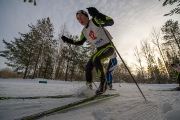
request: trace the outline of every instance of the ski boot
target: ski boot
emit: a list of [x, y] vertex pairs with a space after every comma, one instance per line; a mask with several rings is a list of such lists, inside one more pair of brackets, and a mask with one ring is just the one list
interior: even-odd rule
[[92, 82], [86, 82], [87, 89], [93, 90], [91, 89], [93, 89]]
[[179, 91], [180, 89], [180, 83], [178, 87], [175, 88]]
[[99, 86], [97, 90], [96, 91], [96, 95], [98, 95], [102, 94], [106, 91], [107, 87], [107, 82], [105, 78], [102, 78]]
[[108, 82], [108, 85], [109, 89], [112, 89], [112, 83]]

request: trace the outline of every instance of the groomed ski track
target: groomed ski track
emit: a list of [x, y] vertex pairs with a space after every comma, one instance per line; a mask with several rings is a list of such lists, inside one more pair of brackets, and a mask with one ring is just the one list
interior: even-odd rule
[[15, 99], [24, 99], [22, 100], [27, 99], [36, 99], [49, 98], [56, 98], [54, 99], [66, 98], [73, 97], [73, 95], [57, 95], [53, 96], [39, 96], [25, 97], [5, 97], [7, 96], [3, 97], [0, 97], [0, 100], [4, 100]]
[[[81, 100], [77, 101], [64, 105], [48, 110], [38, 113], [31, 115], [16, 119], [17, 120], [32, 120], [44, 117], [45, 116], [58, 112], [62, 112], [61, 111], [70, 109], [76, 107], [83, 106], [81, 105], [86, 105], [90, 103], [96, 102], [108, 99], [115, 97], [117, 97], [120, 95], [118, 94], [105, 94], [101, 95], [95, 95], [91, 97], [85, 98]], [[67, 95], [68, 97], [73, 95]]]
[[[177, 84], [139, 84], [143, 92], [147, 99], [147, 101], [145, 101], [137, 88], [136, 84], [126, 83], [121, 83], [121, 87], [119, 87], [119, 84], [114, 83], [113, 86], [116, 90], [111, 91], [111, 90], [106, 91], [106, 94], [120, 93], [120, 96], [105, 100], [88, 104], [57, 112], [43, 117], [37, 120], [97, 120], [180, 120], [180, 91], [150, 91], [149, 89], [155, 90], [159, 89], [163, 89], [174, 88], [178, 86]], [[1, 91], [0, 93], [0, 97], [6, 96], [13, 97], [18, 97], [39, 96], [60, 95], [58, 94], [64, 95], [77, 93], [78, 89], [84, 86], [84, 82], [78, 82], [48, 81], [48, 84], [39, 84], [38, 82], [39, 80], [34, 81], [30, 80], [16, 80], [0, 80], [0, 87]], [[13, 120], [45, 111], [67, 104], [84, 99], [85, 98], [71, 97], [69, 98], [62, 98], [58, 99], [52, 98], [28, 99], [16, 99], [0, 100], [0, 120]]]

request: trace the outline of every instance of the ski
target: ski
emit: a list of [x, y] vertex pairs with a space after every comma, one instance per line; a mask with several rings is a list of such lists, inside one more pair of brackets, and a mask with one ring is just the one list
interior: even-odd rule
[[107, 99], [120, 96], [119, 94], [105, 94], [101, 95], [95, 95], [91, 97], [80, 100], [72, 103], [63, 105], [59, 107], [48, 110], [35, 114], [28, 116], [26, 116], [22, 118], [16, 119], [17, 120], [25, 120], [29, 119], [27, 120], [32, 120], [43, 117], [44, 116], [57, 112], [58, 112], [72, 108], [77, 107], [81, 105], [84, 105], [89, 103], [96, 102], [98, 101]]
[[25, 97], [0, 97], [0, 100], [4, 100], [13, 99], [35, 99], [48, 98], [57, 98], [55, 99], [64, 98], [68, 98], [74, 96], [72, 95], [56, 95], [54, 96], [39, 96]]

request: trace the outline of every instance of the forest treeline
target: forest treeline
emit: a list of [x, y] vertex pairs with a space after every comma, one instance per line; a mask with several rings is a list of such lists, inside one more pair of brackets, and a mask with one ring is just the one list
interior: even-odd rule
[[[12, 70], [22, 75], [24, 79], [29, 78], [42, 78], [59, 80], [72, 81], [85, 81], [84, 74], [84, 68], [89, 58], [94, 52], [96, 49], [88, 42], [82, 46], [76, 46], [65, 43], [61, 40], [61, 36], [64, 35], [74, 39], [78, 39], [78, 36], [74, 36], [69, 33], [67, 28], [65, 24], [61, 26], [60, 31], [57, 38], [54, 37], [54, 27], [49, 18], [45, 18], [37, 21], [36, 25], [32, 24], [28, 26], [30, 30], [28, 33], [19, 33], [21, 37], [19, 38], [14, 38], [14, 40], [10, 42], [3, 40], [3, 42], [5, 45], [5, 50], [0, 52], [0, 56], [7, 59], [6, 65], [12, 68]], [[180, 63], [180, 31], [178, 21], [168, 20], [164, 24], [160, 29], [152, 28], [151, 36], [141, 41], [140, 46], [134, 48], [134, 52], [133, 57], [134, 64], [132, 66], [128, 65], [131, 72], [134, 68], [133, 74], [136, 79], [138, 83], [176, 83], [174, 72], [170, 65], [171, 63]], [[119, 61], [118, 65], [113, 74], [114, 78], [114, 82], [133, 82], [128, 72], [120, 60]], [[94, 75], [94, 81], [98, 80], [97, 75], [95, 71], [93, 71]], [[103, 64], [106, 68], [108, 61]]]

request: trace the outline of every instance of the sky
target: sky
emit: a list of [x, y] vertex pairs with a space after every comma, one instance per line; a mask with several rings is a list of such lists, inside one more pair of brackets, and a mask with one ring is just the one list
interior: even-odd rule
[[[106, 0], [89, 0], [91, 1], [82, 0], [36, 0], [38, 5], [34, 6], [33, 3], [25, 2], [24, 4], [23, 0], [0, 0], [0, 42], [1, 40], [0, 47], [0, 51], [5, 50], [5, 46], [2, 42], [3, 39], [7, 41], [7, 42], [14, 41], [14, 38], [20, 38], [19, 32], [24, 33], [28, 33], [30, 30], [28, 24], [36, 25], [37, 21], [38, 20], [49, 17], [54, 26], [55, 32], [55, 38], [60, 31], [61, 26], [66, 23], [68, 29], [71, 35], [79, 35], [83, 27], [78, 22], [76, 19], [76, 12], [81, 9], [87, 11], [86, 8], [91, 7], [95, 7], [102, 13], [112, 18], [115, 22], [113, 26], [108, 26], [107, 29], [112, 34], [114, 44], [122, 58], [127, 61], [131, 62], [133, 53], [135, 46], [140, 46], [140, 41], [149, 37], [153, 27], [160, 29], [165, 22], [170, 19], [177, 21], [180, 15], [166, 16], [162, 16], [167, 13], [175, 7], [175, 5], [167, 6], [163, 7], [162, 4], [164, 0], [158, 1], [160, 0], [110, 0], [112, 1]], [[7, 67], [4, 63], [6, 59], [0, 56], [0, 69]]]

